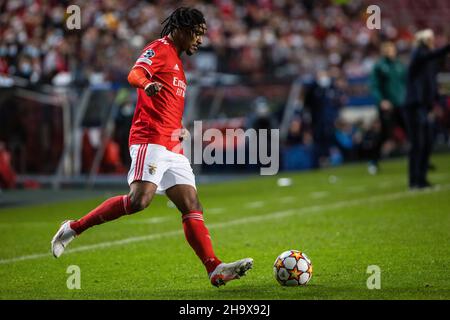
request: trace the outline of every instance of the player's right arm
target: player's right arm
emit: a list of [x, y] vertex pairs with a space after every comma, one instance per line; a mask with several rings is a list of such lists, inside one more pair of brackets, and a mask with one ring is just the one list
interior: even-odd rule
[[143, 69], [139, 67], [134, 67], [130, 72], [128, 76], [128, 81], [130, 85], [136, 88], [139, 88], [144, 90], [148, 96], [152, 96], [158, 93], [161, 89], [163, 85], [161, 83], [157, 82], [153, 82], [149, 79], [147, 77], [146, 71]]
[[163, 86], [161, 83], [151, 80], [154, 74], [155, 74], [161, 70], [164, 64], [165, 58], [165, 49], [164, 45], [156, 43], [156, 45], [152, 45], [146, 48], [137, 59], [135, 64], [131, 70], [128, 76], [128, 81], [132, 87], [143, 89], [148, 96], [152, 96], [156, 94], [160, 91]]

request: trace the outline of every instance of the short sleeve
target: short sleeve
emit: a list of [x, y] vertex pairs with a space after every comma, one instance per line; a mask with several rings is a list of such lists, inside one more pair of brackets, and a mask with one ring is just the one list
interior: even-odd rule
[[143, 51], [136, 61], [136, 62], [133, 68], [140, 67], [146, 70], [150, 77], [161, 70], [165, 60], [164, 55], [165, 57], [165, 50], [164, 46], [158, 46], [152, 47], [150, 46], [143, 50]]

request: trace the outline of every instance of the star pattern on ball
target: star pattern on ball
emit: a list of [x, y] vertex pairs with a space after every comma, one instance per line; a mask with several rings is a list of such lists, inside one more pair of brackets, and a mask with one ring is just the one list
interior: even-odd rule
[[300, 259], [303, 258], [300, 252], [293, 251], [290, 256], [297, 258], [295, 259], [298, 260]]
[[284, 262], [280, 259], [277, 259], [275, 266], [277, 269], [278, 270], [284, 266], [283, 263]]
[[289, 279], [296, 279], [298, 281], [302, 272], [297, 269], [297, 267], [294, 267], [294, 269], [290, 271], [290, 274]]

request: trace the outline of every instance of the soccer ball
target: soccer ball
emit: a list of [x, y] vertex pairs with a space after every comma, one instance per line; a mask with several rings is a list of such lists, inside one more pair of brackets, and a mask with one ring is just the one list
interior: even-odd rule
[[275, 261], [273, 268], [273, 272], [276, 279], [281, 285], [286, 286], [293, 286], [306, 285], [312, 277], [312, 265], [310, 259], [303, 253], [299, 251], [295, 250], [288, 250], [279, 255]]

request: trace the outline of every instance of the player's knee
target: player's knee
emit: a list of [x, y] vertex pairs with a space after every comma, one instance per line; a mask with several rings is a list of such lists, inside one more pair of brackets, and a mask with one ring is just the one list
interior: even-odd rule
[[201, 204], [198, 200], [199, 199], [190, 199], [186, 204], [186, 212], [199, 211], [203, 212], [203, 208]]
[[130, 198], [130, 204], [131, 212], [129, 213], [133, 213], [141, 211], [148, 207], [151, 201], [151, 197], [150, 197], [143, 195], [136, 195], [138, 196], [131, 195]]

